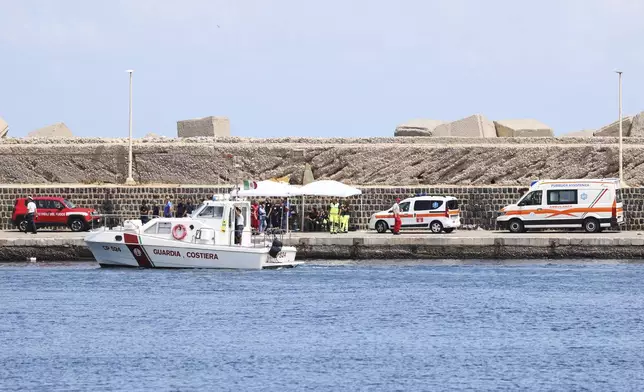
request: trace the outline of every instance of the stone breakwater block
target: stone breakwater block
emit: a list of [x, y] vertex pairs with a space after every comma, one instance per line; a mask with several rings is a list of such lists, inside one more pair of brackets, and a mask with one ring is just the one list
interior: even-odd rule
[[550, 127], [535, 119], [515, 119], [513, 120], [507, 120], [495, 121], [494, 123], [496, 130], [496, 135], [499, 137], [553, 137], [553, 131]]
[[451, 137], [467, 137], [490, 138], [494, 138], [498, 136], [493, 122], [489, 120], [484, 116], [479, 114], [477, 114], [456, 121], [440, 125], [436, 127], [433, 133], [433, 136]]
[[226, 117], [211, 116], [202, 118], [188, 120], [178, 121], [177, 126], [178, 137], [186, 138], [189, 137], [230, 137], [230, 120]]
[[[612, 123], [601, 128], [594, 133], [594, 136], [601, 137], [615, 137], [619, 136], [619, 120]], [[633, 116], [622, 117], [622, 133], [624, 137], [631, 136], [631, 128], [634, 118]]]
[[573, 132], [572, 132], [562, 135], [562, 137], [593, 137], [596, 130], [588, 129], [590, 130], [584, 130]]
[[445, 123], [439, 120], [421, 119], [414, 119], [402, 124], [398, 125], [395, 131], [394, 136], [398, 137], [409, 136], [432, 136], [435, 128]]
[[310, 183], [314, 182], [314, 178], [311, 166], [308, 162], [307, 164], [306, 162], [302, 180], [302, 185], [306, 185]]
[[0, 138], [2, 138], [6, 137], [8, 133], [9, 127], [7, 123], [4, 119], [0, 117]]
[[644, 112], [640, 112], [640, 113], [636, 115], [633, 119], [630, 130], [630, 137], [638, 137], [643, 138], [644, 136]]
[[74, 137], [71, 131], [64, 123], [60, 122], [36, 130], [31, 132], [27, 136], [27, 138], [59, 138]]

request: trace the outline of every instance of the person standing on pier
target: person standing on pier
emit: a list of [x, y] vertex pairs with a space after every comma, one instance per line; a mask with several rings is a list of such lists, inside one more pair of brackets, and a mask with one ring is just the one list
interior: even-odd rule
[[146, 224], [149, 220], [149, 214], [150, 210], [145, 200], [143, 200], [141, 205], [140, 208], [140, 219], [142, 223], [142, 224]]
[[171, 218], [173, 215], [173, 205], [169, 196], [166, 199], [164, 206], [163, 212], [163, 216], [166, 218]]
[[264, 203], [261, 203], [258, 208], [259, 229], [259, 233], [264, 233], [264, 231], [266, 227], [266, 218], [267, 214], [266, 209]]
[[400, 198], [396, 198], [395, 204], [394, 205], [392, 209], [392, 211], [394, 215], [394, 223], [393, 234], [395, 235], [399, 235], [400, 233], [401, 225], [402, 223], [400, 215], [400, 208], [399, 201], [400, 203]]
[[341, 213], [340, 219], [341, 219], [340, 231], [343, 233], [348, 233], [349, 228], [350, 212], [349, 202], [345, 201], [342, 205], [340, 209]]
[[26, 216], [27, 224], [25, 233], [29, 233], [30, 229], [32, 234], [37, 234], [36, 224], [35, 223], [35, 219], [37, 216], [37, 208], [35, 203], [32, 197], [28, 195], [27, 214]]
[[181, 218], [186, 217], [186, 207], [184, 203], [184, 199], [183, 198], [179, 198], [179, 201], [176, 208], [176, 217], [177, 217]]
[[192, 214], [195, 208], [192, 197], [187, 201], [186, 206], [186, 216], [191, 217]]
[[330, 232], [332, 234], [336, 234], [339, 230], [339, 224], [340, 220], [339, 213], [339, 204], [338, 202], [335, 198], [330, 205], [329, 210]]

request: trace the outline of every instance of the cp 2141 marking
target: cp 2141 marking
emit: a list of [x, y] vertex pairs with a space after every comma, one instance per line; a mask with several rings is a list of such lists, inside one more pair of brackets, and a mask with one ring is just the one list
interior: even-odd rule
[[121, 251], [120, 247], [114, 246], [107, 246], [105, 245], [101, 247], [107, 251], [120, 252], [122, 252]]

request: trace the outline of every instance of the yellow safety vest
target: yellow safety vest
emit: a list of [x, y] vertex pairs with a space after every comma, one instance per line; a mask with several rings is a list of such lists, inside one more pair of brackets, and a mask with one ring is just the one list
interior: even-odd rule
[[330, 215], [338, 215], [339, 211], [339, 204], [337, 203], [333, 204], [332, 202], [330, 210]]

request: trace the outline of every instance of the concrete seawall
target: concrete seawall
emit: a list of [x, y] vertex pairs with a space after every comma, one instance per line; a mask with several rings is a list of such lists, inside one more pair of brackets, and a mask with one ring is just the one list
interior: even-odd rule
[[[644, 236], [639, 232], [611, 232], [597, 234], [577, 233], [529, 233], [518, 235], [480, 230], [437, 235], [429, 234], [405, 234], [398, 236], [361, 232], [332, 236], [326, 233], [294, 234], [285, 238], [285, 244], [298, 247], [298, 260], [346, 260], [443, 259], [466, 260], [494, 259], [498, 260], [517, 259], [537, 259], [560, 260], [583, 259], [612, 259], [638, 261], [644, 259]], [[93, 259], [83, 241], [84, 234], [61, 232], [41, 232], [36, 236], [15, 232], [0, 232], [0, 261], [25, 261], [34, 256], [39, 261], [68, 261]]]
[[[82, 207], [94, 208], [103, 213], [102, 203], [107, 196], [114, 205], [114, 213], [126, 219], [138, 218], [140, 203], [145, 199], [150, 206], [163, 204], [166, 197], [176, 202], [180, 198], [197, 200], [208, 199], [215, 193], [230, 193], [231, 186], [177, 186], [167, 185], [126, 187], [128, 186], [44, 186], [0, 186], [0, 230], [10, 230], [15, 228], [11, 222], [11, 215], [16, 198], [28, 195], [47, 196], [62, 196]], [[390, 208], [396, 197], [404, 198], [417, 193], [453, 195], [458, 198], [464, 225], [494, 230], [497, 212], [500, 208], [517, 200], [521, 195], [519, 187], [394, 187], [378, 186], [376, 187], [360, 187], [364, 195], [348, 199], [352, 205], [351, 224], [356, 225], [361, 229], [366, 229], [370, 214]], [[306, 197], [306, 212], [313, 207], [326, 210], [331, 198]], [[298, 212], [302, 211], [301, 198], [295, 198], [290, 201]]]
[[[181, 197], [199, 200], [211, 197], [213, 193], [228, 193], [231, 187], [214, 185], [190, 186], [159, 185], [155, 186], [100, 186], [82, 185], [68, 186], [52, 185], [28, 186], [13, 185], [0, 187], [0, 230], [15, 229], [11, 222], [11, 215], [16, 198], [28, 195], [49, 196], [61, 196], [67, 198], [81, 207], [95, 208], [103, 213], [101, 205], [107, 195], [114, 205], [114, 213], [126, 219], [137, 218], [140, 204], [144, 199], [150, 204], [162, 204], [164, 198], [168, 196], [175, 202]], [[451, 195], [459, 199], [463, 228], [481, 228], [487, 230], [496, 230], [496, 219], [500, 208], [517, 201], [522, 194], [522, 187], [482, 186], [416, 186], [412, 187], [372, 186], [358, 186], [363, 192], [362, 196], [349, 198], [352, 208], [350, 225], [357, 225], [359, 229], [366, 229], [370, 214], [390, 208], [396, 197], [404, 198], [416, 193]], [[634, 188], [623, 189], [623, 194], [626, 223], [623, 230], [644, 230], [644, 188]], [[314, 206], [318, 208], [327, 208], [330, 198], [306, 197], [306, 212]], [[291, 200], [293, 206], [301, 213], [301, 198], [296, 198]]]

